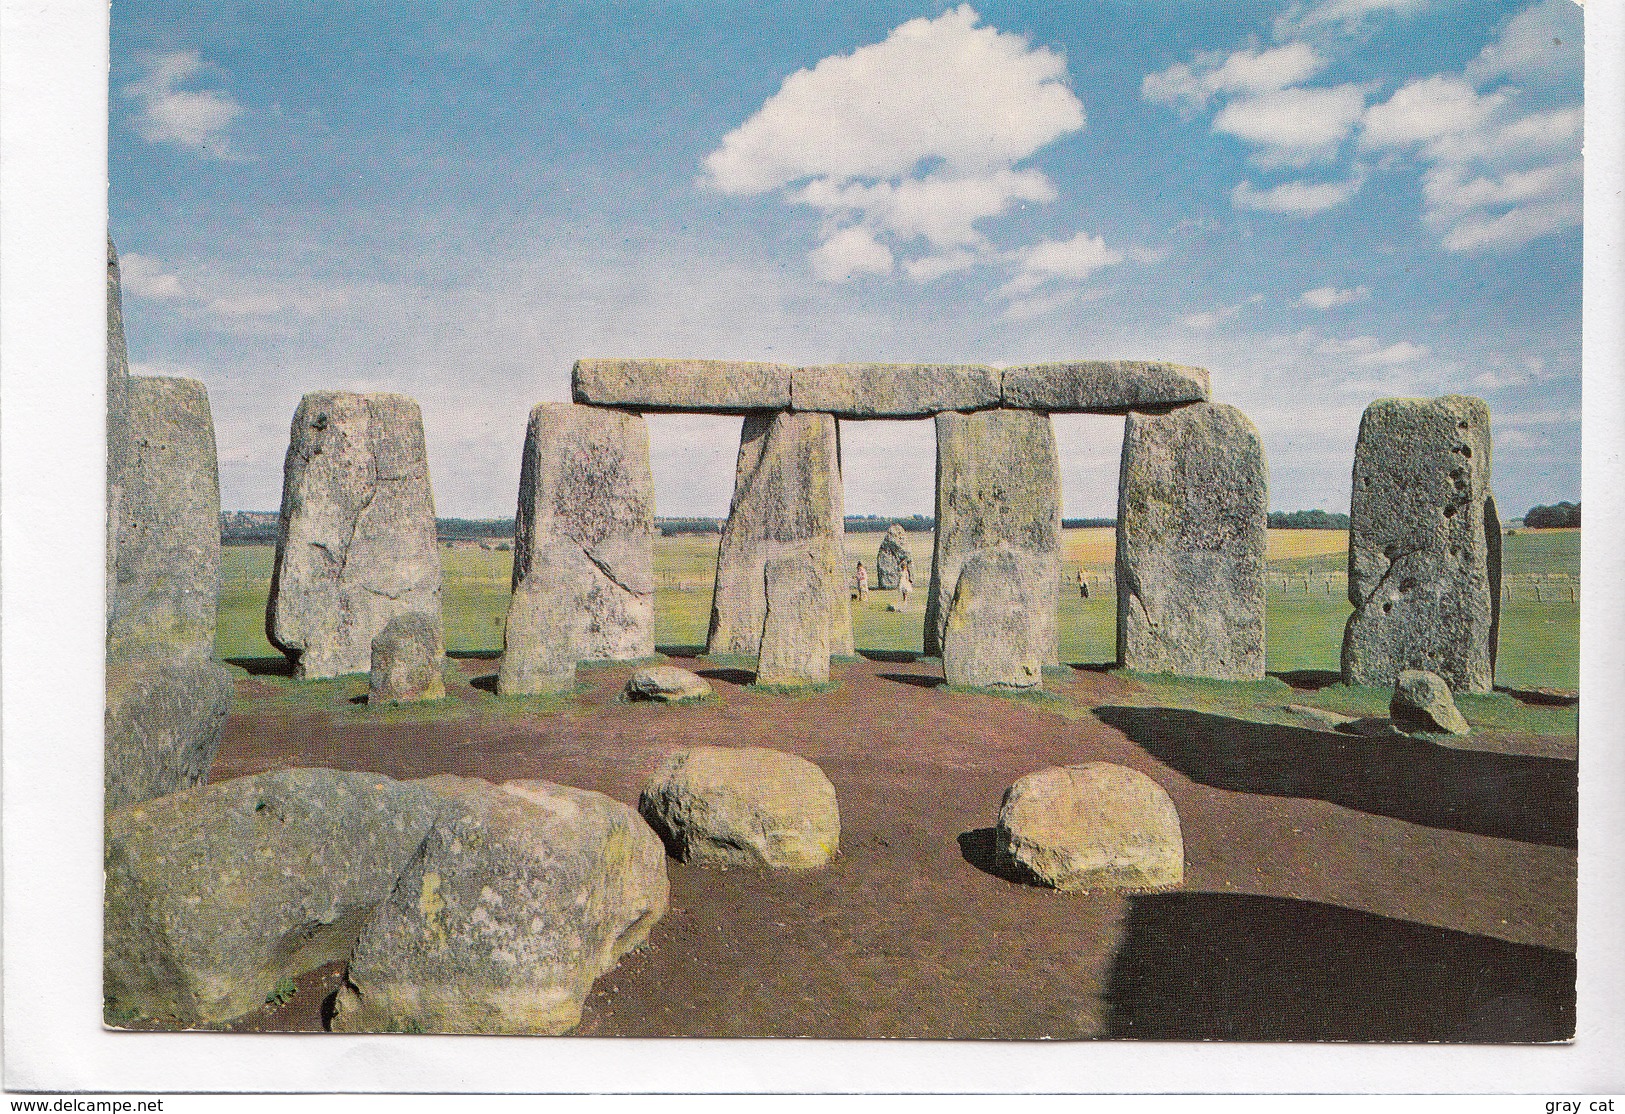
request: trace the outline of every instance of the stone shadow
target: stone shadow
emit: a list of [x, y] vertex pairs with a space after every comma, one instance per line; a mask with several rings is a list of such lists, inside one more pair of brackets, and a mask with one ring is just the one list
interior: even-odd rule
[[1499, 685], [1494, 687], [1496, 692], [1507, 694], [1525, 705], [1560, 707], [1571, 707], [1578, 705], [1578, 694], [1564, 691], [1542, 690], [1521, 690]]
[[504, 655], [502, 650], [447, 650], [446, 655], [447, 659], [460, 660], [480, 660], [485, 661], [498, 660]]
[[923, 656], [919, 652], [909, 651], [875, 650], [859, 648], [856, 652], [858, 656], [870, 661], [901, 664], [912, 664]]
[[484, 691], [493, 695], [498, 694], [498, 674], [488, 674], [472, 678], [470, 682], [471, 687]]
[[743, 686], [752, 685], [756, 679], [753, 671], [740, 668], [711, 668], [697, 671], [698, 675], [707, 679]]
[[1271, 671], [1266, 675], [1280, 680], [1299, 691], [1317, 691], [1342, 681], [1342, 676], [1338, 671], [1303, 669], [1287, 671]]
[[1106, 986], [1106, 1038], [1178, 1040], [1525, 1043], [1569, 1040], [1575, 1033], [1576, 960], [1571, 954], [1295, 899], [1237, 894], [1175, 892], [1128, 898], [1122, 934]]
[[1274, 796], [1310, 798], [1430, 827], [1569, 848], [1577, 847], [1577, 764], [1569, 760], [1465, 750], [1398, 735], [1376, 738], [1247, 721], [1181, 709], [1108, 706], [1096, 709], [1096, 716], [1151, 754], [1193, 780], [1221, 789]]
[[291, 659], [282, 655], [270, 656], [236, 657], [223, 659], [225, 664], [240, 668], [252, 676], [269, 676], [292, 677], [294, 673], [294, 665]]
[[902, 684], [932, 689], [942, 686], [944, 682], [942, 678], [924, 674], [888, 673], [875, 674], [877, 678]]

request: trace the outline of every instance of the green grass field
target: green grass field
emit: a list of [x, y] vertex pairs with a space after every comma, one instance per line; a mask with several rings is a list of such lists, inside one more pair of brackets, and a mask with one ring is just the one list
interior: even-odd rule
[[[1506, 537], [1504, 571], [1512, 596], [1503, 604], [1497, 682], [1513, 688], [1577, 687], [1579, 604], [1569, 598], [1569, 587], [1579, 596], [1579, 531], [1523, 531]], [[1347, 536], [1341, 531], [1274, 531], [1270, 538], [1270, 587], [1266, 619], [1268, 663], [1271, 671], [1338, 670], [1342, 630], [1350, 610], [1342, 584]], [[1115, 601], [1111, 589], [1111, 530], [1067, 530], [1063, 543], [1065, 585], [1060, 590], [1061, 660], [1075, 663], [1111, 661], [1115, 655]], [[445, 578], [445, 619], [448, 650], [455, 653], [499, 653], [509, 592], [511, 553], [475, 549], [442, 549]], [[663, 538], [656, 541], [656, 642], [663, 646], [698, 646], [707, 633], [717, 538], [713, 535]], [[264, 616], [273, 556], [271, 547], [236, 546], [225, 548], [217, 646], [223, 659], [274, 656], [264, 634]], [[917, 587], [906, 612], [887, 612], [897, 594], [877, 591], [853, 609], [855, 641], [861, 650], [920, 651], [931, 547], [930, 534], [909, 536]], [[848, 536], [848, 552], [873, 570], [881, 533]], [[1091, 599], [1081, 601], [1073, 580], [1080, 565], [1091, 579]], [[1278, 588], [1277, 575], [1309, 578], [1314, 590]], [[1545, 585], [1540, 601], [1531, 594], [1536, 585]]]

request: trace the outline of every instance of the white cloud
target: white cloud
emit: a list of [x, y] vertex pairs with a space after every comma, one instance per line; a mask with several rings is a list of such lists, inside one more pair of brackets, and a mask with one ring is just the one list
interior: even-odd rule
[[963, 271], [976, 264], [980, 258], [977, 253], [963, 249], [956, 249], [944, 253], [922, 257], [905, 263], [904, 268], [907, 273], [918, 282], [929, 282], [949, 274]]
[[123, 88], [123, 95], [136, 104], [135, 129], [149, 143], [175, 145], [224, 159], [237, 157], [227, 136], [229, 126], [244, 112], [241, 106], [229, 93], [218, 90], [180, 88], [209, 72], [197, 51], [181, 51], [145, 58], [143, 76]]
[[1363, 186], [1363, 174], [1357, 173], [1353, 178], [1342, 181], [1316, 183], [1299, 180], [1288, 181], [1266, 190], [1260, 190], [1247, 181], [1239, 182], [1232, 192], [1231, 199], [1235, 208], [1303, 217], [1317, 215], [1347, 203]]
[[1097, 271], [1122, 262], [1123, 254], [1108, 247], [1100, 237], [1083, 232], [1066, 241], [1044, 241], [1013, 253], [1018, 269], [1016, 275], [998, 291], [1005, 297], [1014, 298], [1026, 294], [1051, 281], [1081, 282]]
[[1387, 101], [1372, 106], [1366, 114], [1362, 129], [1361, 144], [1368, 147], [1387, 147], [1433, 143], [1480, 129], [1505, 103], [1506, 95], [1499, 93], [1482, 95], [1464, 80], [1446, 74], [1410, 81], [1398, 90]]
[[1178, 63], [1161, 72], [1143, 77], [1141, 92], [1145, 101], [1191, 110], [1205, 107], [1216, 93], [1253, 94], [1286, 88], [1308, 79], [1325, 67], [1327, 61], [1306, 43], [1290, 43], [1282, 47], [1261, 51], [1254, 48], [1226, 54], [1218, 52], [1200, 54], [1191, 64]]
[[1416, 363], [1431, 355], [1431, 348], [1406, 340], [1399, 341], [1385, 346], [1376, 338], [1369, 335], [1345, 339], [1330, 338], [1320, 343], [1315, 350], [1322, 355], [1351, 358], [1363, 365], [1391, 367]]
[[1430, 0], [1322, 0], [1318, 3], [1295, 3], [1275, 21], [1273, 30], [1277, 40], [1286, 39], [1321, 32], [1332, 32], [1356, 30], [1378, 16], [1410, 16], [1426, 7]]
[[1228, 134], [1258, 148], [1251, 160], [1262, 167], [1297, 167], [1334, 158], [1365, 110], [1365, 95], [1359, 86], [1348, 84], [1329, 88], [1291, 88], [1276, 90], [1229, 102], [1211, 123], [1213, 132]]
[[120, 256], [119, 265], [121, 291], [126, 295], [156, 301], [174, 301], [187, 297], [180, 278], [159, 260], [134, 252], [127, 252]]
[[1185, 326], [1196, 329], [1208, 329], [1236, 317], [1243, 308], [1243, 304], [1236, 304], [1185, 316], [1181, 320]]
[[1315, 288], [1304, 292], [1298, 299], [1298, 304], [1324, 311], [1336, 307], [1364, 300], [1369, 297], [1370, 292], [1368, 287], [1361, 285], [1350, 289], [1340, 288], [1328, 285]]
[[902, 263], [916, 278], [940, 276], [940, 260], [964, 261], [941, 248], [987, 247], [977, 224], [1022, 204], [1044, 204], [1056, 198], [1054, 185], [1038, 170], [1017, 170], [1014, 165], [1085, 124], [1084, 107], [1067, 85], [1065, 58], [1057, 52], [1031, 46], [1025, 37], [979, 26], [979, 15], [967, 4], [932, 19], [914, 19], [896, 28], [884, 41], [823, 60], [788, 77], [758, 111], [723, 139], [704, 161], [706, 183], [727, 194], [743, 196], [782, 190], [785, 200], [823, 210], [841, 243], [827, 242], [811, 256], [820, 275], [890, 272], [897, 252], [918, 239], [934, 250]]
[[1466, 68], [1467, 77], [1480, 84], [1502, 77], [1525, 83], [1555, 82], [1566, 84], [1576, 82], [1583, 68], [1583, 11], [1573, 0], [1545, 0], [1521, 11], [1511, 19], [1495, 41], [1488, 45]]

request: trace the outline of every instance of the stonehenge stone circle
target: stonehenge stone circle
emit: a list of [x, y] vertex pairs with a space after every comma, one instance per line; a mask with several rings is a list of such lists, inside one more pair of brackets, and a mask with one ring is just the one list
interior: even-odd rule
[[[1058, 662], [1058, 599], [1060, 568], [1060, 489], [1058, 456], [1052, 420], [1047, 414], [1020, 410], [996, 410], [970, 414], [946, 413], [937, 416], [936, 529], [931, 576], [927, 594], [924, 638], [926, 655], [942, 655], [948, 671], [946, 637], [949, 617], [965, 564], [971, 557], [1005, 547], [1012, 559], [999, 567], [1018, 570], [1023, 579], [1014, 596], [1033, 602], [1033, 608], [1019, 617], [1026, 627], [1021, 646], [1036, 649], [1041, 665]], [[982, 636], [966, 630], [955, 648], [974, 646]], [[991, 615], [986, 608], [977, 607], [976, 615]]]
[[521, 471], [510, 604], [498, 692], [510, 695], [556, 690], [565, 665], [587, 660], [631, 660], [654, 655], [654, 506], [647, 426], [642, 416], [572, 404], [542, 403], [530, 412]]
[[180, 791], [109, 814], [105, 829], [104, 990], [110, 1015], [134, 1013], [178, 1026], [231, 1020], [260, 1006], [278, 981], [348, 957], [360, 929], [389, 894], [429, 832], [438, 804], [430, 792], [374, 774], [293, 768]]
[[[850, 608], [843, 576], [832, 575], [836, 570], [844, 574], [844, 500], [836, 419], [826, 414], [781, 412], [744, 418], [732, 505], [720, 542], [707, 647], [709, 654], [759, 655], [768, 618], [769, 564], [773, 562], [780, 578], [799, 569], [808, 582], [799, 589], [780, 583], [775, 591], [795, 595], [819, 590], [813, 581], [821, 581], [827, 601], [815, 621], [827, 624], [829, 654], [850, 655], [853, 650]], [[781, 610], [779, 620], [790, 618]]]
[[278, 541], [267, 613], [267, 638], [295, 662], [295, 677], [311, 679], [370, 671], [372, 641], [396, 614], [422, 613], [440, 625], [442, 576], [421, 415], [417, 403], [397, 394], [321, 391], [304, 395], [294, 416], [286, 459]]
[[1125, 767], [1096, 762], [1042, 770], [1019, 779], [1004, 795], [995, 830], [995, 855], [1008, 872], [1065, 891], [1100, 889], [1139, 892], [1175, 887], [1183, 882], [1184, 858], [1180, 819], [1167, 793], [1149, 777]]
[[642, 943], [667, 909], [669, 891], [664, 850], [658, 838], [632, 809], [597, 793], [531, 779], [497, 784], [443, 774], [414, 783], [439, 798], [439, 814], [389, 894], [358, 934], [335, 1006], [333, 1031], [557, 1035], [576, 1027], [593, 981]]
[[1490, 486], [1491, 462], [1490, 413], [1482, 399], [1448, 395], [1437, 399], [1385, 399], [1372, 403], [1363, 415], [1355, 453], [1350, 515], [1348, 592], [1354, 611], [1346, 625], [1342, 650], [1344, 680], [1356, 685], [1392, 686], [1401, 671], [1415, 669], [1436, 673], [1454, 692], [1485, 693], [1492, 691], [1498, 631], [1501, 574], [1500, 527]]
[[908, 568], [912, 572], [912, 558], [905, 545], [906, 534], [901, 525], [893, 523], [887, 530], [879, 546], [876, 562], [876, 586], [882, 590], [894, 590], [898, 588], [903, 569]]
[[941, 647], [945, 681], [952, 686], [980, 688], [1027, 689], [1042, 687], [1042, 668], [1053, 647], [1047, 629], [1032, 622], [1031, 616], [1044, 610], [1046, 600], [1054, 607], [1054, 583], [1049, 574], [1053, 562], [1048, 554], [1018, 553], [1002, 540], [993, 550], [976, 550], [963, 563], [947, 614]]
[[757, 747], [694, 746], [672, 753], [652, 776], [640, 795], [639, 811], [662, 839], [673, 858], [702, 865], [808, 869], [824, 866], [838, 851], [840, 828], [839, 808], [834, 788], [818, 766], [796, 755]]
[[1002, 405], [1007, 408], [1022, 408], [1050, 412], [1075, 412], [1118, 414], [1139, 410], [1154, 410], [1209, 400], [1209, 375], [1205, 369], [1165, 363], [1121, 360], [1054, 363], [1006, 368], [1002, 374]]
[[368, 704], [395, 704], [443, 699], [446, 694], [443, 676], [445, 656], [440, 627], [431, 617], [421, 614], [396, 615], [372, 642]]
[[1131, 413], [1126, 418], [1120, 470], [1116, 551], [1118, 664], [1133, 670], [1237, 680], [1265, 676], [1265, 552], [1268, 502], [1267, 469], [1262, 443], [1252, 422], [1236, 408], [1224, 404], [1200, 403], [1162, 415]]
[[625, 690], [628, 699], [675, 703], [699, 700], [712, 695], [714, 690], [708, 681], [694, 673], [677, 667], [656, 665], [637, 669], [628, 680]]
[[1398, 675], [1390, 703], [1390, 720], [1397, 730], [1411, 734], [1429, 734], [1438, 733], [1464, 736], [1471, 733], [1471, 728], [1457, 707], [1447, 683], [1435, 673], [1419, 670], [1405, 670]]

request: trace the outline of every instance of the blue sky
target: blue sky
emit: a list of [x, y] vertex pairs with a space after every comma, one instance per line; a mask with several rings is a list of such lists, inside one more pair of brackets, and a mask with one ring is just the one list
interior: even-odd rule
[[[415, 5], [391, 16], [338, 4], [216, 4], [182, 15], [156, 4], [114, 3], [110, 89], [110, 228], [125, 258], [126, 321], [135, 371], [202, 378], [214, 404], [226, 508], [275, 508], [289, 421], [301, 392], [325, 387], [401, 390], [422, 402], [441, 514], [512, 515], [526, 412], [535, 401], [567, 398], [569, 366], [578, 355], [676, 355], [792, 361], [933, 360], [998, 363], [1113, 357], [1167, 359], [1210, 367], [1216, 395], [1252, 415], [1267, 443], [1274, 507], [1345, 509], [1359, 413], [1375, 397], [1460, 392], [1486, 397], [1495, 415], [1495, 484], [1505, 515], [1579, 493], [1581, 11], [1571, 1], [1323, 0], [1293, 3], [891, 4], [559, 4], [545, 14], [480, 4]], [[930, 512], [934, 453], [929, 422], [843, 426], [849, 512]], [[737, 419], [652, 418], [659, 513], [725, 513], [737, 443]], [[1067, 514], [1113, 513], [1120, 420], [1058, 417]]]

